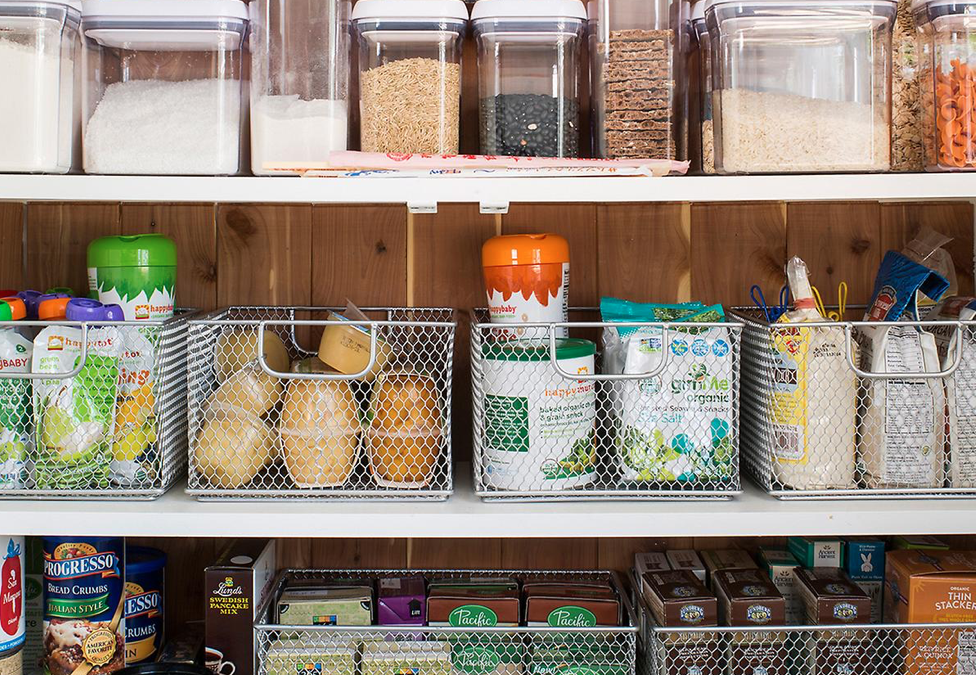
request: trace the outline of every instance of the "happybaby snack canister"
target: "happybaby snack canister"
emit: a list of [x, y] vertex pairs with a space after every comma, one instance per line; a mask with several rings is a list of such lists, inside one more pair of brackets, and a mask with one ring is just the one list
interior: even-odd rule
[[174, 309], [177, 260], [176, 246], [172, 239], [160, 234], [144, 234], [140, 235], [103, 237], [90, 242], [87, 253], [89, 288], [94, 297], [104, 304], [119, 304], [123, 309], [125, 320], [157, 321], [172, 318]]

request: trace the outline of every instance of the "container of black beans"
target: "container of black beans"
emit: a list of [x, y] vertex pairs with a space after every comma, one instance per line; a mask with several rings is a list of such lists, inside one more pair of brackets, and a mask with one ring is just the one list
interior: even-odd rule
[[480, 139], [482, 154], [548, 157], [578, 157], [580, 144], [579, 91], [581, 49], [586, 15], [585, 8], [581, 0], [478, 0], [472, 12], [472, 22], [478, 46], [480, 109]]

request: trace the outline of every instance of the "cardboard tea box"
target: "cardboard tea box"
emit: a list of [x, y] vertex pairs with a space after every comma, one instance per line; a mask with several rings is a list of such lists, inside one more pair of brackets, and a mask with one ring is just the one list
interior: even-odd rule
[[[783, 626], [785, 622], [786, 602], [771, 580], [761, 569], [719, 570], [713, 577], [713, 587], [717, 595], [720, 621], [723, 626], [740, 627]], [[730, 675], [753, 675], [757, 673], [772, 675], [779, 673], [786, 675], [785, 667], [788, 659], [787, 634], [783, 631], [745, 631], [728, 634], [727, 652]]]
[[703, 551], [699, 554], [706, 569], [706, 585], [712, 589], [712, 577], [715, 572], [722, 570], [749, 569], [757, 569], [758, 565], [748, 552], [736, 549], [710, 550]]
[[797, 589], [804, 607], [805, 622], [811, 625], [863, 624], [870, 621], [871, 604], [869, 596], [863, 591], [839, 568], [822, 567], [820, 568], [800, 568], [796, 570]]
[[885, 541], [878, 539], [858, 539], [845, 541], [844, 550], [844, 560], [843, 569], [854, 582], [871, 597], [872, 604], [871, 623], [881, 623], [883, 615], [883, 591], [885, 571]]
[[[437, 641], [396, 641], [392, 642], [365, 642], [362, 649], [361, 666], [361, 675], [451, 675], [452, 670], [451, 647], [449, 643]], [[328, 671], [323, 670], [321, 675], [334, 675]]]
[[937, 537], [925, 535], [904, 535], [895, 537], [893, 548], [897, 550], [907, 549], [908, 550], [949, 550], [949, 545]]
[[718, 612], [717, 599], [699, 580], [695, 574], [686, 570], [650, 572], [642, 577], [643, 592], [655, 621], [660, 627], [705, 627], [718, 625]]
[[353, 643], [343, 646], [299, 646], [290, 641], [273, 643], [268, 649], [265, 659], [267, 675], [347, 675], [356, 675], [356, 664], [357, 648]]
[[288, 625], [317, 626], [368, 626], [373, 624], [372, 588], [366, 586], [325, 586], [321, 587], [308, 587], [286, 588], [278, 599], [277, 606], [278, 623]]
[[796, 590], [795, 571], [800, 565], [794, 556], [785, 549], [762, 547], [760, 551], [760, 560], [762, 568], [783, 596], [786, 604], [786, 625], [802, 625], [804, 615], [802, 603]]
[[788, 549], [803, 567], [811, 568], [816, 567], [831, 567], [840, 568], [843, 560], [843, 541], [835, 538], [788, 537]]
[[670, 550], [666, 552], [667, 561], [671, 568], [675, 570], [687, 570], [691, 571], [704, 583], [707, 579], [706, 570], [704, 564], [696, 551], [688, 549], [689, 550]]
[[424, 578], [418, 574], [404, 577], [393, 577], [381, 578], [377, 585], [377, 624], [385, 626], [422, 626], [426, 624], [426, 584]]
[[635, 554], [635, 563], [634, 568], [639, 578], [649, 571], [665, 571], [671, 569], [665, 552], [653, 551], [651, 552], [643, 552]]

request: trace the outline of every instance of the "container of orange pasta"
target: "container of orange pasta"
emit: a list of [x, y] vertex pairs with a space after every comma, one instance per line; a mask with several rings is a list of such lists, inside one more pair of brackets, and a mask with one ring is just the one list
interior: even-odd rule
[[[501, 324], [523, 324], [564, 322], [568, 320], [569, 260], [569, 246], [566, 239], [556, 234], [497, 235], [483, 245], [482, 257], [490, 321]], [[546, 337], [546, 329], [513, 328], [511, 332], [505, 331], [502, 338]], [[566, 328], [557, 328], [557, 337], [567, 337]]]
[[976, 171], [976, 2], [963, 0], [917, 0], [914, 4], [915, 17], [921, 36], [920, 86], [922, 97], [923, 123], [923, 138], [926, 169], [932, 171]]

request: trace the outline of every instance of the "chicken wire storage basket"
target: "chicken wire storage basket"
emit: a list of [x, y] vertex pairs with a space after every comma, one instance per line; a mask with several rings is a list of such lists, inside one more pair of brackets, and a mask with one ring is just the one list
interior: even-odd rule
[[251, 170], [256, 175], [279, 175], [265, 165], [302, 164], [325, 161], [330, 151], [342, 151], [348, 149], [349, 29], [350, 0], [326, 0], [299, 2], [288, 0], [259, 0], [251, 4], [250, 46], [251, 60]]
[[191, 310], [177, 310], [176, 317], [163, 321], [114, 322], [14, 321], [1, 323], [9, 354], [0, 373], [0, 498], [89, 499], [154, 499], [163, 495], [185, 472], [187, 429], [186, 407], [188, 318], [194, 314]]
[[580, 152], [580, 101], [581, 53], [586, 15], [584, 4], [579, 0], [478, 0], [472, 11], [472, 23], [478, 47], [480, 131], [481, 153], [488, 155], [561, 157], [578, 157]]
[[84, 55], [83, 113], [86, 119], [83, 141], [85, 173], [91, 174], [142, 175], [236, 175], [244, 165], [244, 128], [247, 112], [244, 48], [248, 22], [247, 6], [239, 0], [85, 0], [83, 21]]
[[[313, 307], [231, 307], [190, 321], [192, 369], [189, 384], [189, 494], [202, 498], [283, 498], [446, 499], [453, 491], [451, 428], [451, 400], [455, 320], [453, 310], [420, 308], [368, 308], [361, 311], [381, 318], [353, 322], [339, 315], [340, 309]], [[300, 347], [310, 329], [323, 330], [318, 354]]]
[[[258, 612], [254, 627], [257, 658], [257, 675], [279, 675], [294, 672], [294, 664], [285, 655], [292, 646], [304, 653], [330, 659], [331, 672], [340, 675], [377, 675], [381, 673], [432, 673], [438, 675], [500, 675], [574, 673], [604, 673], [608, 675], [636, 675], [637, 653], [637, 619], [620, 579], [615, 572], [573, 571], [534, 572], [497, 570], [415, 570], [352, 571], [346, 570], [290, 570], [281, 573]], [[583, 582], [612, 583], [623, 609], [621, 626], [552, 627], [548, 626], [474, 626], [454, 625], [397, 627], [387, 626], [332, 626], [282, 625], [277, 623], [275, 610], [280, 593], [289, 584], [311, 583], [324, 577], [339, 577], [343, 583], [362, 583], [370, 585], [383, 576], [420, 574], [433, 579], [493, 578], [562, 583]], [[387, 668], [379, 671], [366, 665], [374, 655], [383, 658]]]
[[671, 12], [684, 12], [684, 3], [670, 3], [666, 0], [588, 0], [588, 23], [591, 93], [590, 105], [592, 117], [596, 156], [614, 159], [649, 158], [665, 160], [682, 159], [686, 156], [686, 115], [682, 110], [679, 88], [685, 81], [682, 71], [681, 48]]
[[[976, 387], [976, 322], [958, 321], [893, 322], [839, 321], [768, 324], [759, 310], [739, 308], [733, 314], [745, 324], [743, 344], [743, 399], [742, 420], [744, 469], [767, 491], [778, 498], [976, 497], [976, 455], [971, 428], [975, 419], [971, 415]], [[936, 333], [940, 353], [924, 365], [904, 358], [899, 345], [923, 344], [923, 331]], [[872, 354], [883, 366], [872, 369], [869, 361]]]
[[361, 150], [365, 152], [457, 154], [459, 148], [462, 40], [466, 31], [469, 10], [461, 0], [359, 0], [354, 7], [352, 18], [359, 45], [359, 94], [361, 125]]
[[973, 77], [976, 61], [976, 4], [970, 0], [919, 0], [912, 5], [920, 34], [919, 81], [922, 109], [922, 134], [925, 169], [939, 171], [963, 171], [976, 169], [976, 119], [972, 114], [976, 101], [976, 88]]
[[890, 168], [891, 40], [897, 2], [893, 0], [846, 0], [810, 3], [797, 0], [707, 0], [705, 14], [713, 72], [714, 137], [716, 170], [721, 173], [881, 172]]
[[5, 96], [8, 102], [0, 108], [0, 128], [4, 131], [0, 143], [0, 173], [68, 173], [80, 159], [80, 102], [81, 63], [79, 29], [81, 18], [81, 0], [24, 1], [0, 2], [0, 70], [4, 75]]
[[[477, 310], [472, 317], [473, 464], [476, 493], [484, 499], [657, 499], [730, 498], [739, 493], [739, 338], [743, 327], [737, 323], [615, 323], [579, 321], [564, 323], [491, 324], [485, 310]], [[603, 329], [641, 328], [647, 333], [641, 340], [649, 355], [659, 354], [649, 372], [624, 374], [622, 364], [598, 360], [594, 343]], [[595, 310], [572, 310], [574, 314], [590, 313]]]

